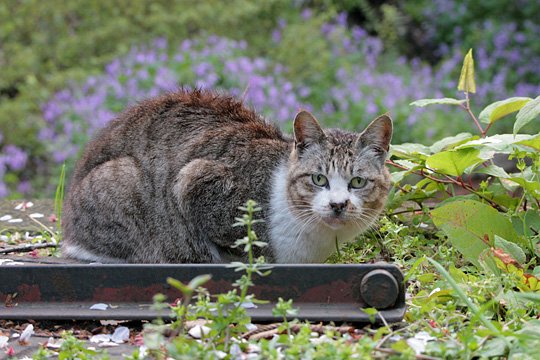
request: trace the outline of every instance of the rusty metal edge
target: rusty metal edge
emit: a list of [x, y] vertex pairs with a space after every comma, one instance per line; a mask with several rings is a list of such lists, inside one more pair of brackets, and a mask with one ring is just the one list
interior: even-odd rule
[[[158, 292], [165, 293], [170, 301], [182, 296], [166, 284], [166, 278], [170, 276], [185, 282], [200, 274], [212, 274], [212, 281], [205, 285], [214, 294], [230, 290], [233, 282], [241, 275], [226, 265], [211, 264], [149, 265], [130, 264], [124, 265], [39, 265], [0, 266], [0, 302], [11, 302], [11, 306], [0, 305], [0, 319], [80, 319], [150, 320], [159, 315], [150, 308], [152, 296]], [[368, 272], [378, 269], [386, 270], [394, 277], [399, 285], [395, 303], [389, 308], [379, 310], [379, 321], [381, 316], [388, 322], [400, 322], [405, 314], [405, 294], [402, 273], [396, 265], [383, 263], [371, 264], [331, 265], [325, 264], [273, 265], [271, 276], [254, 278], [255, 285], [251, 290], [257, 297], [271, 302], [246, 311], [254, 321], [276, 321], [271, 310], [278, 298], [292, 299], [299, 310], [297, 318], [312, 321], [341, 321], [365, 323], [370, 321], [370, 317], [360, 309], [371, 306], [365, 304], [359, 291], [361, 281]], [[89, 310], [90, 305], [97, 302], [105, 302], [115, 306], [105, 311]]]

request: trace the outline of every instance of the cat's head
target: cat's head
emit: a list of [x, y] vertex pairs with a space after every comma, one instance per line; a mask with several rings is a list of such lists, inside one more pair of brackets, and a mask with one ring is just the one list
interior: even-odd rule
[[294, 145], [289, 162], [287, 196], [290, 208], [297, 218], [306, 222], [323, 224], [329, 228], [337, 230], [344, 227], [357, 227], [360, 232], [370, 226], [384, 207], [390, 185], [390, 176], [385, 164], [392, 134], [392, 121], [389, 116], [383, 115], [377, 118], [361, 133], [354, 133], [336, 129], [328, 129], [323, 131], [314, 116], [306, 111], [300, 111], [294, 121]]

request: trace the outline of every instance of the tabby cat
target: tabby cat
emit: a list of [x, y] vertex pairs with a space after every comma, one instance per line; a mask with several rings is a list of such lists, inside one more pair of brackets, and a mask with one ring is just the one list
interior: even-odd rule
[[336, 248], [336, 244], [349, 241], [372, 225], [383, 208], [390, 185], [389, 174], [385, 164], [392, 133], [392, 120], [386, 115], [379, 116], [360, 134], [334, 129], [322, 130], [314, 116], [306, 111], [299, 111], [294, 120], [294, 137], [290, 138], [232, 97], [208, 91], [191, 91], [183, 90], [145, 101], [127, 110], [101, 130], [87, 145], [74, 171], [64, 207], [63, 228], [64, 232], [63, 255], [85, 261], [108, 263], [219, 263], [245, 259], [241, 248], [231, 248], [235, 240], [245, 236], [245, 228], [231, 226], [240, 214], [238, 208], [249, 199], [255, 200], [263, 209], [258, 215], [265, 221], [256, 225], [255, 230], [261, 240], [268, 242], [268, 246], [258, 250], [269, 262], [286, 263], [322, 263]]

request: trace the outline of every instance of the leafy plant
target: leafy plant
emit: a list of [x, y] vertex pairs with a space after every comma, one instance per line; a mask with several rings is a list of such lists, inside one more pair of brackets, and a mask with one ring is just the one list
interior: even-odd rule
[[[535, 99], [519, 97], [499, 101], [487, 106], [478, 117], [471, 111], [470, 94], [475, 92], [474, 65], [471, 49], [465, 58], [458, 87], [465, 95], [465, 99], [424, 99], [413, 102], [412, 106], [424, 106], [436, 104], [445, 104], [461, 107], [476, 125], [479, 135], [463, 133], [439, 141], [429, 147], [419, 144], [404, 144], [393, 147], [393, 158], [389, 163], [402, 171], [392, 173], [398, 188], [391, 196], [391, 204], [400, 206], [409, 201], [417, 205], [411, 211], [423, 209], [427, 200], [436, 198], [442, 202], [430, 212], [434, 224], [444, 232], [455, 247], [470, 261], [478, 266], [487, 266], [494, 270], [493, 257], [498, 258], [499, 269], [503, 257], [509, 254], [514, 245], [528, 255], [533, 265], [539, 263], [537, 248], [538, 237], [526, 240], [524, 232], [529, 229], [538, 234], [537, 216], [529, 214], [537, 214], [540, 207], [540, 176], [539, 172], [540, 158], [540, 135], [525, 135], [516, 133], [540, 114], [540, 97]], [[488, 132], [493, 123], [517, 111], [514, 134], [499, 134], [488, 136]], [[517, 160], [516, 168], [509, 173], [495, 162], [497, 155]], [[413, 186], [405, 180], [414, 174], [422, 179]], [[519, 256], [521, 261], [525, 263], [526, 256]], [[519, 224], [519, 231], [513, 224]], [[506, 246], [500, 244], [514, 244]]]
[[[263, 220], [253, 218], [255, 213], [260, 210], [254, 201], [250, 200], [240, 208], [244, 213], [242, 217], [238, 218], [234, 226], [246, 226], [247, 236], [236, 241], [234, 247], [242, 246], [249, 257], [247, 263], [235, 262], [230, 264], [236, 271], [245, 273], [233, 284], [236, 288], [226, 293], [211, 296], [202, 286], [211, 278], [207, 275], [198, 276], [186, 284], [171, 278], [166, 281], [183, 294], [182, 300], [171, 306], [174, 321], [170, 326], [179, 333], [165, 349], [160, 345], [164, 342], [163, 333], [165, 328], [161, 319], [146, 327], [148, 348], [157, 356], [163, 356], [164, 352], [173, 357], [180, 357], [189, 353], [196, 357], [202, 357], [215, 352], [229, 352], [233, 344], [232, 339], [245, 331], [250, 319], [246, 312], [247, 308], [256, 307], [255, 303], [261, 303], [253, 295], [248, 293], [249, 287], [253, 285], [253, 275], [266, 276], [271, 272], [263, 257], [253, 258], [253, 246], [261, 247], [267, 244], [259, 241], [253, 229], [253, 225]], [[204, 319], [204, 325], [196, 325], [200, 342], [195, 342], [192, 335], [188, 335], [186, 328], [186, 321], [193, 321], [199, 319]], [[166, 307], [163, 298], [158, 296], [156, 306], [162, 309]], [[192, 303], [194, 297], [196, 302]]]

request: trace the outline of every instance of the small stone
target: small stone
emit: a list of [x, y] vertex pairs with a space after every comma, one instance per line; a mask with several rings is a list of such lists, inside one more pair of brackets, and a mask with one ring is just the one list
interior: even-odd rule
[[204, 336], [208, 335], [211, 330], [209, 327], [198, 325], [197, 325], [188, 331], [188, 334], [192, 337], [196, 339], [199, 339], [203, 337]]

